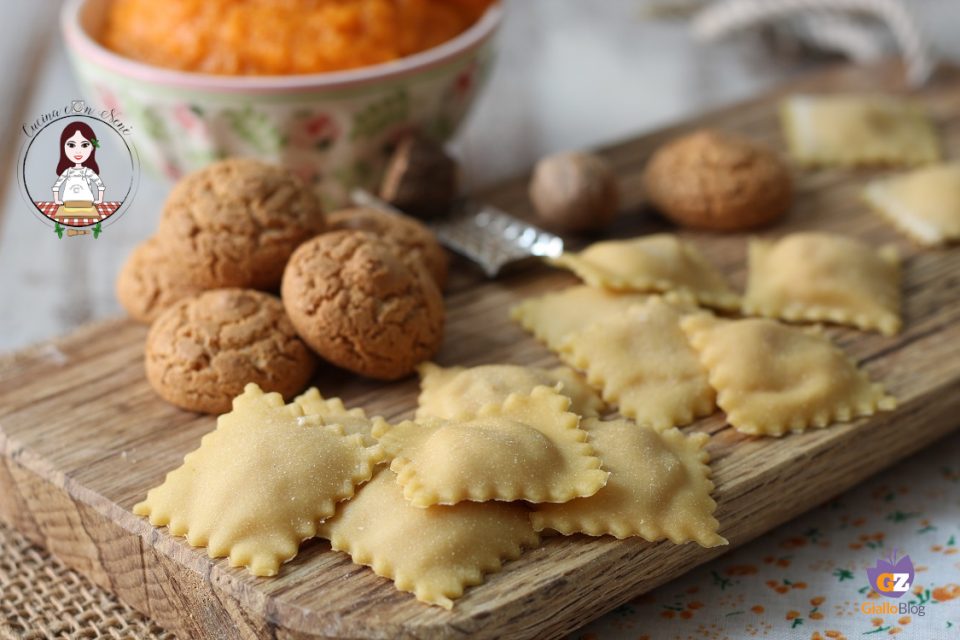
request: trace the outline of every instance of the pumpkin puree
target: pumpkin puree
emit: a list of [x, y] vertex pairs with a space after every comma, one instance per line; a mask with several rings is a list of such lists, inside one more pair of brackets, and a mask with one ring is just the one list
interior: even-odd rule
[[458, 35], [476, 22], [493, 0], [116, 0], [110, 4], [102, 39], [103, 44], [121, 55], [156, 66], [206, 73], [236, 75], [278, 75], [312, 73], [348, 69], [390, 61], [436, 46]]

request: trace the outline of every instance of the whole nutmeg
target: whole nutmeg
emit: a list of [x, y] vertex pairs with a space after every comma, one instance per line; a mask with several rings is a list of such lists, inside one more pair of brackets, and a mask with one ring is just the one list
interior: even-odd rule
[[670, 141], [655, 152], [644, 170], [643, 184], [648, 200], [667, 218], [685, 227], [717, 231], [733, 231], [747, 229], [771, 223], [786, 212], [792, 202], [792, 181], [788, 167], [773, 150], [744, 137], [714, 130], [703, 129]]
[[609, 224], [614, 218], [619, 208], [619, 190], [615, 174], [607, 161], [596, 155], [580, 152], [563, 152], [543, 158], [536, 164], [529, 188], [529, 194], [539, 218], [545, 225], [558, 230], [575, 232], [599, 229]]
[[378, 192], [382, 199], [407, 214], [424, 219], [446, 215], [456, 197], [459, 186], [459, 169], [455, 160], [444, 151], [443, 147], [421, 136], [409, 135], [400, 142], [389, 160]]

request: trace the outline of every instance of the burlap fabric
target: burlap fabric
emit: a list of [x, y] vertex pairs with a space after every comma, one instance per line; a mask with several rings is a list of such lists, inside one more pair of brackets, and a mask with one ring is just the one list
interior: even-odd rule
[[176, 640], [174, 636], [61, 563], [41, 548], [33, 545], [18, 533], [0, 524], [0, 638], [21, 640], [58, 639], [87, 639]]

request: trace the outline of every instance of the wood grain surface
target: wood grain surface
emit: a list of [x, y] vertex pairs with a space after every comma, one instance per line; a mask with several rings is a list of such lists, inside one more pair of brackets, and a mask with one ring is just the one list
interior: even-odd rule
[[[307, 542], [276, 579], [255, 578], [169, 536], [129, 511], [214, 426], [214, 419], [177, 410], [156, 397], [144, 379], [141, 348], [147, 329], [124, 319], [87, 326], [66, 338], [23, 351], [0, 364], [0, 517], [92, 579], [182, 637], [373, 638], [558, 637], [626, 601], [729, 549], [605, 538], [552, 538], [466, 594], [451, 611], [422, 605], [319, 540]], [[878, 172], [829, 170], [797, 174], [797, 202], [786, 222], [762, 233], [771, 236], [802, 229], [823, 229], [857, 236], [871, 243], [896, 242], [905, 257], [905, 330], [895, 339], [832, 327], [828, 333], [901, 401], [898, 410], [847, 425], [776, 439], [749, 438], [728, 427], [719, 413], [686, 429], [709, 432], [721, 532], [735, 547], [826, 500], [951, 431], [960, 412], [960, 248], [920, 252], [857, 201], [859, 188]], [[537, 266], [493, 282], [482, 281], [468, 265], [456, 264], [448, 296], [447, 338], [437, 361], [447, 365], [504, 362], [538, 365], [556, 364], [555, 357], [509, 321], [508, 309], [524, 297], [575, 283], [569, 275]], [[839, 68], [758, 99], [605, 150], [621, 177], [627, 206], [613, 235], [629, 236], [665, 228], [642, 204], [638, 175], [651, 151], [668, 138], [705, 123], [738, 131], [783, 148], [776, 116], [776, 100], [787, 91], [899, 90], [893, 67]], [[391, 419], [412, 414], [418, 393], [415, 379], [387, 385], [357, 379], [331, 368], [318, 375], [320, 391]], [[960, 68], [945, 68], [921, 95], [938, 124], [948, 157], [960, 152]], [[684, 233], [737, 284], [744, 285], [746, 236]], [[482, 196], [512, 212], [528, 212], [524, 176]]]

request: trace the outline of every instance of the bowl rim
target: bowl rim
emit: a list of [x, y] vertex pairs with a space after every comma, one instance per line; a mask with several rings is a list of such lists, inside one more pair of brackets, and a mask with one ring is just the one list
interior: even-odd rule
[[504, 11], [501, 0], [490, 6], [481, 18], [463, 32], [439, 45], [397, 60], [347, 70], [307, 74], [239, 76], [191, 72], [154, 66], [115, 53], [97, 42], [80, 24], [79, 13], [90, 0], [67, 0], [61, 10], [60, 25], [68, 47], [82, 59], [87, 59], [117, 74], [152, 84], [181, 88], [220, 92], [270, 91], [274, 92], [337, 89], [371, 83], [417, 73], [444, 64], [480, 46], [494, 34], [501, 23]]

